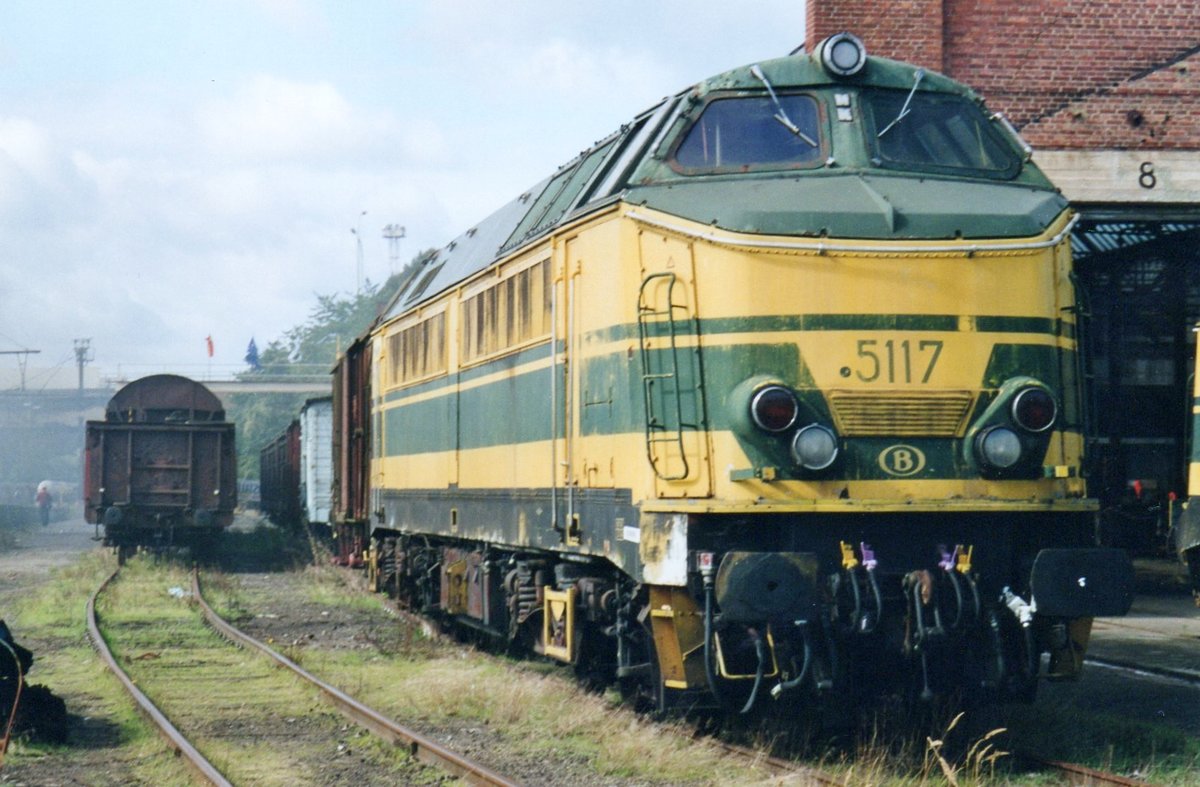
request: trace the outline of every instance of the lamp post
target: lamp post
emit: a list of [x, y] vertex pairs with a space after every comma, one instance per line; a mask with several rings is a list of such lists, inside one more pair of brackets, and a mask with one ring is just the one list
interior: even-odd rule
[[368, 214], [365, 210], [361, 212], [355, 227], [351, 228], [351, 233], [355, 235], [356, 243], [356, 294], [361, 294], [363, 289], [364, 265], [364, 255], [361, 231], [362, 218]]

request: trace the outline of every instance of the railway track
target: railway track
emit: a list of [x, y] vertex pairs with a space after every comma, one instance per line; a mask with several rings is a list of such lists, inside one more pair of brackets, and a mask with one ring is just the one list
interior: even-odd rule
[[[1177, 682], [1200, 688], [1200, 671], [1193, 669], [1179, 669], [1165, 664], [1147, 664], [1135, 659], [1112, 656], [1101, 656], [1091, 652], [1086, 659], [1085, 663], [1142, 677], [1151, 676]], [[1193, 633], [1196, 631], [1194, 624], [1190, 630], [1174, 631], [1119, 620], [1107, 619], [1102, 622], [1105, 629], [1130, 635], [1146, 637], [1146, 643], [1163, 642], [1171, 643], [1172, 647], [1180, 647], [1190, 651], [1200, 646], [1200, 634]]]
[[[191, 577], [193, 597], [212, 629], [242, 647], [241, 651], [222, 645], [227, 651], [246, 654], [265, 668], [268, 662], [288, 670], [268, 669], [274, 674], [290, 683], [297, 683], [293, 675], [305, 682], [342, 713], [364, 729], [410, 754], [413, 761], [434, 766], [476, 784], [510, 784], [514, 782], [476, 765], [423, 734], [400, 725], [313, 676], [294, 662], [253, 637], [235, 628], [219, 616], [203, 598], [200, 575], [193, 573]], [[851, 775], [832, 773], [804, 762], [771, 756], [760, 749], [747, 748], [705, 736], [705, 740], [735, 759], [745, 763], [746, 773], [761, 778], [765, 774], [783, 784], [811, 784], [834, 785], [855, 783]], [[135, 697], [140, 710], [160, 728], [170, 747], [189, 763], [199, 779], [214, 784], [231, 783], [218, 757], [217, 768], [199, 753], [208, 747], [188, 742], [193, 726], [185, 720], [175, 720], [182, 733], [166, 719], [173, 715], [169, 706], [164, 706], [166, 713], [155, 707], [127, 674], [120, 680]], [[1021, 758], [1034, 764], [1038, 771], [1055, 774], [1062, 783], [1104, 785], [1140, 785], [1146, 782], [1069, 763]], [[88, 625], [92, 638], [102, 653], [109, 650], [101, 633], [96, 611], [97, 600], [118, 575], [115, 571], [93, 594], [88, 603]], [[124, 649], [124, 662], [141, 666], [134, 654], [141, 651]], [[124, 675], [110, 651], [105, 657], [110, 667]], [[151, 696], [157, 696], [149, 682], [138, 679], [137, 683]]]
[[[223, 636], [238, 645], [268, 656], [274, 665], [286, 667], [295, 676], [314, 688], [341, 713], [377, 737], [406, 750], [415, 762], [438, 767], [469, 783], [485, 785], [514, 785], [512, 781], [374, 711], [346, 694], [322, 682], [267, 646], [231, 626], [217, 615], [201, 598], [198, 575], [193, 573], [193, 594], [209, 624]], [[98, 600], [120, 575], [119, 567], [92, 593], [87, 605], [88, 631], [103, 660], [130, 694], [137, 708], [154, 726], [199, 779], [208, 784], [227, 785], [232, 783], [222, 768], [218, 768], [180, 728], [203, 728], [203, 723], [191, 718], [190, 725], [178, 719], [174, 722], [136, 685], [156, 682], [140, 678], [136, 680], [121, 666], [101, 628], [97, 606]], [[127, 655], [125, 661], [147, 658], [148, 651], [138, 656]], [[222, 682], [226, 684], [238, 680], [233, 674], [226, 674]], [[194, 676], [180, 673], [173, 680], [188, 681]], [[243, 705], [253, 700], [248, 692], [239, 697]], [[286, 719], [290, 724], [297, 721], [295, 716]]]
[[1033, 758], [1027, 758], [1043, 769], [1057, 774], [1065, 783], [1082, 787], [1104, 787], [1110, 785], [1114, 787], [1144, 787], [1150, 783], [1145, 781], [1098, 770], [1079, 764]]
[[[807, 765], [782, 758], [766, 755], [762, 751], [710, 738], [711, 742], [732, 756], [739, 758], [756, 768], [764, 770], [785, 783], [795, 783], [809, 785], [824, 785], [830, 787], [846, 787], [854, 783], [851, 777], [844, 777]], [[1079, 764], [1023, 756], [1021, 758], [1040, 770], [1054, 775], [1066, 784], [1082, 787], [1145, 787], [1152, 783], [1103, 771]]]
[[293, 661], [234, 627], [219, 616], [203, 598], [198, 572], [193, 569], [192, 578], [193, 594], [207, 622], [223, 636], [236, 644], [256, 650], [319, 690], [323, 697], [346, 717], [389, 743], [407, 748], [412, 756], [419, 761], [436, 766], [474, 784], [514, 787], [517, 783], [443, 746], [421, 734], [388, 718], [306, 671]]
[[827, 785], [833, 787], [839, 787], [848, 783], [845, 779], [815, 767], [767, 754], [760, 750], [723, 741], [718, 738], [706, 737], [705, 739], [729, 755], [745, 762], [748, 767], [765, 771], [773, 777], [783, 780], [793, 780], [797, 783], [809, 785]]
[[90, 596], [86, 606], [87, 628], [93, 644], [108, 668], [118, 679], [132, 698], [139, 712], [151, 722], [172, 749], [200, 779], [217, 787], [224, 787], [231, 784], [189, 741], [134, 683], [128, 674], [121, 668], [100, 629], [96, 606], [98, 597], [119, 574], [119, 567], [105, 579]]
[[1141, 677], [1150, 676], [1175, 682], [1193, 687], [1200, 688], [1200, 675], [1170, 668], [1122, 660], [1097, 657], [1088, 657], [1084, 663]]

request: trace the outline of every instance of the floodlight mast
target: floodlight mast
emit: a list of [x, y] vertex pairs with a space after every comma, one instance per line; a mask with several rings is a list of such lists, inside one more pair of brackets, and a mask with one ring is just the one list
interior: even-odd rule
[[367, 216], [367, 210], [362, 210], [355, 227], [350, 228], [350, 232], [355, 235], [356, 243], [356, 295], [361, 295], [363, 290], [364, 278], [364, 254], [361, 230], [362, 217]]
[[406, 234], [406, 230], [404, 226], [398, 225], [393, 223], [385, 226], [382, 231], [382, 236], [389, 242], [389, 260], [390, 274], [396, 274], [400, 256], [400, 240], [404, 239]]
[[80, 338], [74, 340], [74, 351], [78, 368], [78, 388], [81, 395], [84, 390], [84, 369], [86, 364], [94, 360], [94, 354], [90, 346], [91, 338]]

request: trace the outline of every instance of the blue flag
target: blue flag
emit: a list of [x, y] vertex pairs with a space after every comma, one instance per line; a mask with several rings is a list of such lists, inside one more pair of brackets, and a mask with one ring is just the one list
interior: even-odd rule
[[254, 338], [252, 338], [249, 343], [244, 360], [249, 364], [252, 370], [257, 371], [261, 369], [257, 347]]

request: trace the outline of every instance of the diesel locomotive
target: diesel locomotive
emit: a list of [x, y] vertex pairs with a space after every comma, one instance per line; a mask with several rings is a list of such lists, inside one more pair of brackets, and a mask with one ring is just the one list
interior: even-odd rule
[[346, 550], [365, 549], [372, 586], [479, 635], [564, 662], [655, 707], [744, 711], [861, 704], [883, 695], [961, 695], [972, 702], [1031, 697], [1040, 677], [1071, 678], [1079, 673], [1093, 617], [1125, 614], [1131, 599], [1131, 566], [1124, 552], [1093, 547], [1095, 505], [1084, 479], [1080, 344], [1068, 238], [1075, 217], [1010, 124], [965, 86], [931, 71], [868, 54], [859, 38], [843, 32], [804, 52], [731, 70], [662, 100], [438, 251], [334, 370], [334, 525]]
[[[1172, 541], [1181, 562], [1186, 566], [1189, 583], [1195, 604], [1200, 608], [1200, 375], [1192, 374], [1192, 396], [1190, 401], [1189, 436], [1190, 452], [1187, 474], [1188, 495], [1173, 523]], [[1196, 349], [1198, 362], [1200, 360], [1200, 341]], [[1200, 334], [1200, 324], [1192, 330]], [[1193, 368], [1200, 368], [1199, 364]]]

